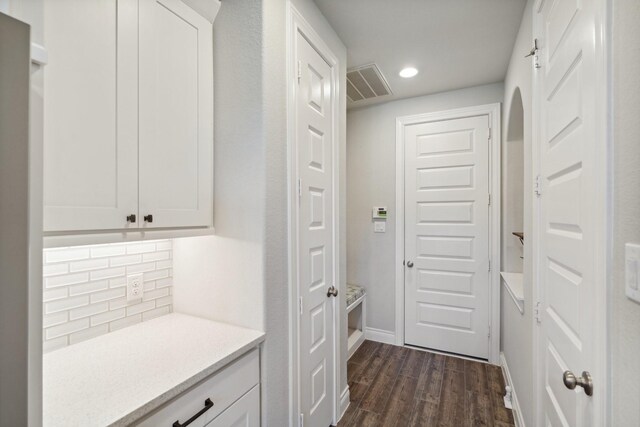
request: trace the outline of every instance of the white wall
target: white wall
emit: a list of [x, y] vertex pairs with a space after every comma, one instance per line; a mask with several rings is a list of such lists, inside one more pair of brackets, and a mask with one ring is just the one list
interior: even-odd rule
[[[395, 324], [395, 217], [397, 210], [395, 204], [395, 181], [396, 117], [432, 112], [499, 102], [503, 102], [503, 83], [497, 83], [426, 96], [390, 102], [375, 106], [349, 110], [347, 119], [347, 281], [365, 287], [367, 291], [367, 326], [394, 334]], [[375, 206], [386, 206], [389, 210], [386, 233], [374, 233], [370, 210]]]
[[533, 297], [532, 274], [532, 256], [531, 245], [527, 243], [526, 237], [532, 235], [532, 166], [531, 162], [532, 144], [532, 65], [531, 58], [524, 59], [524, 55], [530, 50], [532, 42], [532, 17], [533, 1], [529, 0], [526, 6], [505, 81], [505, 90], [503, 110], [503, 137], [506, 141], [508, 133], [509, 114], [514, 92], [519, 87], [524, 109], [524, 190], [524, 229], [525, 237], [524, 260], [524, 314], [520, 313], [515, 304], [504, 288], [501, 289], [501, 350], [504, 354], [510, 371], [525, 424], [529, 426], [533, 425], [533, 342], [532, 305]]
[[640, 35], [640, 3], [636, 0], [613, 0], [613, 59], [614, 101], [614, 216], [613, 220], [614, 234], [613, 286], [611, 290], [610, 315], [610, 330], [612, 389], [612, 426], [640, 426], [640, 337], [640, 305], [626, 298], [624, 288], [624, 246], [626, 242], [640, 243], [640, 155], [640, 65], [640, 46], [638, 42]]
[[[262, 403], [264, 425], [285, 427], [295, 416], [289, 413], [290, 395], [288, 265], [287, 198], [286, 37], [286, 13], [289, 2], [282, 0], [235, 0], [223, 3], [214, 26], [215, 118], [215, 236], [175, 240], [174, 245], [174, 310], [263, 330], [267, 333], [261, 360], [263, 372]], [[346, 112], [346, 96], [344, 91], [346, 76], [346, 49], [311, 0], [292, 0], [296, 7], [337, 56], [341, 64], [340, 97], [342, 110]], [[341, 188], [345, 189], [345, 117], [344, 113], [340, 124]], [[343, 332], [344, 349], [340, 366], [341, 388], [346, 387], [346, 328]], [[346, 249], [341, 249], [341, 282], [345, 282]], [[344, 202], [340, 214], [340, 227], [344, 224], [346, 212]], [[344, 247], [345, 231], [340, 228], [341, 241]]]

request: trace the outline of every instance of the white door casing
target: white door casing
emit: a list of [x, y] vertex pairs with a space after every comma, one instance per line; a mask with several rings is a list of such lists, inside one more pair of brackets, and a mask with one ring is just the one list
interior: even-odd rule
[[[140, 75], [139, 140], [140, 164], [140, 225], [146, 228], [210, 226], [212, 222], [213, 162], [213, 57], [212, 23], [179, 0], [140, 0], [140, 50], [139, 71]], [[143, 220], [146, 215], [153, 215], [152, 222]]]
[[489, 304], [490, 298], [489, 273], [489, 119], [487, 115], [411, 125], [405, 128], [405, 299], [405, 340], [407, 344], [487, 359], [489, 355]]
[[334, 358], [334, 322], [336, 299], [327, 295], [328, 287], [335, 286], [334, 251], [333, 150], [333, 80], [331, 67], [299, 31], [296, 37], [296, 52], [298, 68], [298, 88], [296, 99], [296, 136], [298, 191], [298, 281], [300, 301], [300, 324], [299, 335], [300, 357], [300, 396], [301, 412], [305, 418], [305, 426], [324, 427], [332, 423], [335, 397]]
[[127, 216], [138, 213], [138, 85], [137, 58], [138, 0], [112, 0], [100, 2], [78, 2], [74, 0], [61, 0], [45, 4], [45, 36], [50, 63], [45, 74], [46, 95], [44, 101], [44, 231], [119, 229], [138, 226], [127, 222]]
[[[607, 242], [607, 186], [606, 89], [606, 71], [603, 50], [604, 36], [602, 14], [604, 3], [598, 0], [540, 0], [535, 5], [534, 26], [539, 48], [539, 69], [535, 71], [536, 121], [534, 127], [541, 187], [534, 224], [536, 245], [535, 272], [537, 278], [538, 318], [534, 326], [536, 357], [535, 366], [536, 426], [605, 426], [606, 381], [604, 329], [605, 325]], [[581, 387], [569, 391], [563, 383], [563, 373], [567, 369], [579, 377], [584, 370], [590, 372], [594, 385], [593, 397], [587, 396]]]

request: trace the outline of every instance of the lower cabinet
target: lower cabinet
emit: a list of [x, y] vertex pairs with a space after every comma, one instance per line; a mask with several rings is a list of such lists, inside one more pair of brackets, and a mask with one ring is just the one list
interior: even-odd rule
[[260, 427], [260, 389], [258, 385], [250, 391], [207, 425], [206, 427]]
[[187, 426], [191, 427], [246, 426], [256, 427], [260, 425], [259, 378], [259, 349], [254, 349], [175, 398], [133, 425], [148, 427], [178, 427]]

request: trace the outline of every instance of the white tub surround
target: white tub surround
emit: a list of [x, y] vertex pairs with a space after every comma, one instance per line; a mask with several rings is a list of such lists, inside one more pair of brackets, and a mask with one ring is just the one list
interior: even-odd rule
[[264, 340], [265, 333], [257, 331], [176, 313], [164, 316], [43, 355], [43, 369], [44, 426], [124, 426], [142, 418], [257, 346]]

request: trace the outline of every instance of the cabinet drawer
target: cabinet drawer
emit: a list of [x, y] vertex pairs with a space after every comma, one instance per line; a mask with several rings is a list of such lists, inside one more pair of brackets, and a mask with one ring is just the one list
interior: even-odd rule
[[260, 388], [257, 384], [252, 390], [245, 395], [207, 425], [205, 427], [227, 427], [231, 426], [238, 427], [260, 427]]
[[147, 417], [134, 425], [149, 427], [172, 427], [175, 421], [184, 422], [205, 408], [205, 402], [208, 398], [213, 402], [213, 406], [190, 424], [189, 427], [202, 427], [222, 413], [247, 392], [259, 383], [259, 350], [255, 349], [187, 391], [166, 404]]

